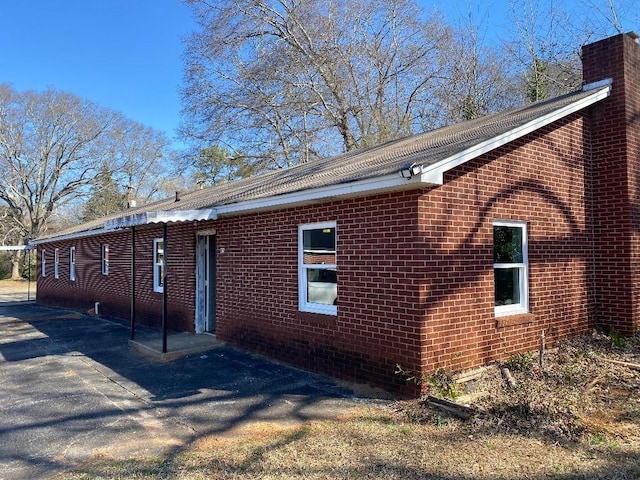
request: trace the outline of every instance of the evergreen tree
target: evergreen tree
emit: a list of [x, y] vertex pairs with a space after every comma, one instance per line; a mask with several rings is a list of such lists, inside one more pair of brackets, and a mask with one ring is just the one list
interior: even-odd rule
[[113, 180], [113, 173], [107, 165], [103, 165], [101, 171], [97, 176], [95, 185], [92, 186], [91, 194], [87, 202], [85, 203], [82, 215], [81, 220], [85, 222], [106, 216], [123, 210], [127, 207], [125, 195], [120, 190]]

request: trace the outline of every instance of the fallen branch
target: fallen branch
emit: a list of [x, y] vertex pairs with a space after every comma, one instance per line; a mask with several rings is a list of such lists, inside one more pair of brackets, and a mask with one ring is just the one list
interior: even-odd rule
[[428, 396], [425, 402], [431, 407], [435, 408], [462, 419], [467, 420], [476, 413], [473, 409], [459, 404], [442, 399], [437, 398], [432, 396]]
[[601, 360], [618, 365], [624, 366], [631, 369], [638, 370], [640, 371], [640, 364], [634, 363], [605, 358], [606, 357], [597, 357]]

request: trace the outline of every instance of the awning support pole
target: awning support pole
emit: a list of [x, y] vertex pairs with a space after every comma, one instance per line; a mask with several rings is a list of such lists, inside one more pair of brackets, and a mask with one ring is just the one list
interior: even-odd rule
[[168, 289], [167, 280], [168, 262], [167, 227], [167, 223], [163, 223], [163, 248], [164, 246], [163, 259], [164, 264], [163, 273], [163, 303], [162, 322], [163, 338], [162, 349], [162, 353], [167, 353], [167, 297]]
[[136, 313], [135, 309], [136, 305], [135, 300], [136, 275], [135, 262], [136, 249], [135, 242], [135, 226], [131, 226], [131, 279], [130, 308], [130, 337], [133, 341], [135, 337], [135, 317]]

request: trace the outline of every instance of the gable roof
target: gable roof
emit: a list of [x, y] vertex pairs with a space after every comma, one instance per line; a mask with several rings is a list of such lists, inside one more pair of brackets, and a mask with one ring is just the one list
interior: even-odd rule
[[[179, 202], [174, 198], [158, 201], [63, 230], [52, 235], [35, 240], [33, 245], [53, 240], [94, 235], [137, 225], [214, 219], [218, 216], [316, 202], [322, 199], [344, 197], [441, 185], [444, 173], [457, 166], [591, 105], [609, 96], [611, 81], [604, 81], [585, 86], [582, 90], [545, 101], [478, 118], [428, 132], [404, 138], [248, 178], [181, 194]], [[407, 178], [402, 178], [400, 171], [412, 166]]]

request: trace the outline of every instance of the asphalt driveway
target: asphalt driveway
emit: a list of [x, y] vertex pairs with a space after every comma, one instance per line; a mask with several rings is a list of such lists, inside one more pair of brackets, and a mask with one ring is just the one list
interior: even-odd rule
[[127, 345], [129, 330], [125, 323], [29, 304], [0, 304], [0, 475], [4, 480], [47, 478], [94, 455], [128, 458], [134, 455], [157, 454], [172, 448], [177, 448], [204, 435], [229, 435], [240, 425], [249, 422], [302, 422], [314, 419], [334, 418], [347, 410], [369, 402], [331, 379], [284, 366], [223, 346], [208, 352], [168, 362], [154, 361], [130, 350]]

